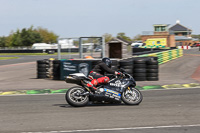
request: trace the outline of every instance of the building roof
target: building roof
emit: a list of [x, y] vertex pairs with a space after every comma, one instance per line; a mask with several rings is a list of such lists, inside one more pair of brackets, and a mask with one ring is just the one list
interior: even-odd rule
[[110, 41], [107, 43], [113, 43], [120, 42], [124, 44], [128, 44], [127, 45], [132, 43], [130, 42], [125, 40], [119, 37], [115, 38], [114, 38]]
[[191, 33], [192, 30], [188, 28], [187, 28], [184, 26], [178, 23], [173, 26], [169, 28], [169, 30], [174, 31], [190, 31]]
[[166, 26], [166, 27], [170, 25], [171, 24], [155, 24], [152, 26]]

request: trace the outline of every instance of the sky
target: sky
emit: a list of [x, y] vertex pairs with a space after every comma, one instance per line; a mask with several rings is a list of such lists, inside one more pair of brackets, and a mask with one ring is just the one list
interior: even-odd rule
[[200, 5], [200, 0], [0, 0], [0, 36], [8, 36], [11, 32], [15, 32], [17, 29], [28, 28], [31, 26], [34, 26], [34, 28], [40, 27], [45, 28], [63, 38], [90, 36], [101, 36], [106, 33], [111, 34], [116, 37], [117, 33], [124, 32], [128, 36], [132, 38], [137, 35], [142, 33], [144, 31], [153, 31], [153, 24], [170, 24], [170, 26], [175, 25], [177, 20], [180, 20], [180, 24], [181, 24], [193, 30], [193, 34], [200, 34], [200, 19], [199, 15]]

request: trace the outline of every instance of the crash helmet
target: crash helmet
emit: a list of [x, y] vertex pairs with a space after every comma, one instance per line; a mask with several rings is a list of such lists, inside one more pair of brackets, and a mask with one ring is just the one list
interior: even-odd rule
[[103, 61], [108, 67], [112, 67], [111, 66], [112, 61], [110, 60], [111, 59], [106, 57], [102, 59], [102, 63]]

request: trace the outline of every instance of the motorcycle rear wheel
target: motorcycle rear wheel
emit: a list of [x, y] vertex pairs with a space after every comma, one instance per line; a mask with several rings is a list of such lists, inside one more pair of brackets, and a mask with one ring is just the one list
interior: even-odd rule
[[130, 105], [138, 105], [142, 102], [143, 98], [142, 94], [138, 89], [134, 88], [131, 89], [133, 90], [129, 90], [128, 87], [122, 94], [122, 100], [125, 104]]
[[65, 98], [69, 105], [76, 107], [82, 107], [87, 105], [89, 101], [89, 99], [88, 95], [81, 96], [80, 94], [84, 94], [82, 93], [86, 92], [84, 88], [79, 86], [75, 86], [77, 87], [73, 87], [69, 89], [68, 90], [66, 93]]

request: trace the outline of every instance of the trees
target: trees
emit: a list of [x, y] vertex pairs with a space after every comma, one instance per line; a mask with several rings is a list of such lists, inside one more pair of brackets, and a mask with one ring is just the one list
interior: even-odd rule
[[40, 34], [34, 30], [33, 31], [33, 27], [31, 27], [28, 29], [24, 28], [21, 30], [18, 29], [17, 32], [13, 33], [11, 39], [10, 44], [9, 42], [9, 46], [13, 47], [18, 46], [30, 46], [34, 43], [37, 43], [42, 41], [42, 38]]
[[200, 35], [192, 35], [191, 34], [192, 38], [198, 38], [196, 39], [200, 40]]
[[17, 31], [12, 33], [7, 37], [0, 37], [0, 47], [4, 47], [9, 46], [9, 47], [24, 46], [30, 46], [35, 43], [53, 43], [57, 42], [57, 40], [58, 36], [52, 32], [51, 32], [46, 29], [44, 29], [40, 27], [36, 29], [32, 28], [34, 27], [32, 26], [29, 28], [23, 28], [22, 30], [18, 29], [17, 30]]
[[[0, 47], [8, 47], [25, 46], [30, 46], [35, 43], [57, 43], [57, 41], [58, 35], [52, 32], [47, 29], [41, 27], [35, 28], [32, 26], [29, 28], [17, 29], [16, 31], [11, 33], [9, 36], [5, 37], [0, 37]], [[141, 40], [141, 35], [137, 35], [132, 39], [125, 34], [124, 32], [119, 32], [116, 37], [118, 37], [125, 40], [126, 41], [130, 42], [138, 40]], [[90, 38], [83, 40], [83, 43], [97, 43], [100, 41], [96, 38]], [[105, 39], [105, 41], [106, 43], [113, 39], [113, 38], [112, 34], [106, 33], [103, 35], [102, 35]], [[75, 42], [76, 46], [77, 45], [79, 44], [77, 39]], [[200, 38], [199, 35], [195, 35]]]
[[3, 36], [4, 37], [0, 37], [0, 47], [6, 47], [6, 40], [7, 38]]
[[105, 40], [106, 43], [113, 39], [112, 35], [108, 33], [106, 33], [102, 36], [106, 39]]
[[133, 39], [133, 41], [136, 41], [141, 40], [141, 35], [140, 34], [136, 35]]
[[58, 36], [54, 33], [49, 31], [48, 30], [41, 27], [38, 27], [35, 31], [39, 33], [42, 38], [44, 43], [56, 43], [57, 41]]
[[125, 33], [121, 32], [117, 34], [117, 37], [121, 38], [127, 41], [132, 41], [131, 38], [126, 36]]

